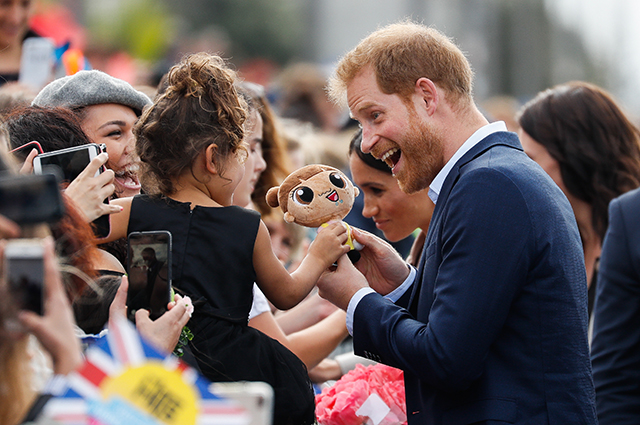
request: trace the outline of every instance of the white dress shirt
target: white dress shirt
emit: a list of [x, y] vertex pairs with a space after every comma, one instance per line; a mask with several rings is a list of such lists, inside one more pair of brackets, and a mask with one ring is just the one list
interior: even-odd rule
[[[429, 187], [428, 195], [433, 202], [436, 203], [445, 180], [454, 166], [462, 156], [482, 140], [491, 134], [507, 130], [506, 124], [502, 121], [497, 121], [482, 127], [475, 131], [461, 146], [454, 154], [436, 176]], [[363, 297], [370, 293], [376, 292], [372, 288], [366, 287], [359, 290], [355, 293], [348, 304], [346, 320], [346, 325], [350, 334], [353, 335], [353, 317], [358, 304]], [[411, 286], [417, 273], [416, 269], [409, 264], [410, 273], [406, 280], [393, 291], [384, 297], [395, 303]]]

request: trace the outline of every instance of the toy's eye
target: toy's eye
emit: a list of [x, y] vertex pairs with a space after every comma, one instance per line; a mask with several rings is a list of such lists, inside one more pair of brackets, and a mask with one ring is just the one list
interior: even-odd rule
[[313, 190], [307, 187], [302, 186], [295, 189], [293, 194], [292, 199], [297, 203], [301, 205], [307, 205], [312, 202], [314, 198], [314, 194]]
[[335, 186], [339, 188], [344, 188], [345, 186], [345, 182], [341, 174], [337, 173], [331, 173], [329, 176], [330, 182]]

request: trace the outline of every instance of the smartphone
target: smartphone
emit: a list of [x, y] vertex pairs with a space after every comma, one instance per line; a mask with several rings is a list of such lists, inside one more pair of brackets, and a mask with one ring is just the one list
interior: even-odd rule
[[12, 300], [18, 310], [30, 310], [40, 315], [44, 315], [44, 277], [43, 246], [40, 239], [18, 239], [7, 241], [4, 252], [4, 267], [5, 277]]
[[[57, 176], [60, 181], [67, 184], [74, 180], [88, 165], [93, 159], [101, 153], [106, 150], [105, 146], [92, 143], [44, 153], [36, 156], [33, 162], [34, 174], [53, 174]], [[110, 219], [109, 215], [103, 215], [92, 222], [94, 233], [98, 238], [103, 238], [109, 235], [110, 231]], [[96, 177], [105, 169], [101, 167], [96, 173]], [[109, 199], [105, 198], [104, 203], [109, 204]]]
[[[91, 143], [87, 144], [39, 154], [35, 157], [33, 162], [34, 174], [43, 174], [47, 173], [57, 175], [60, 181], [69, 183], [75, 179], [88, 165], [92, 160], [102, 152], [101, 145]], [[102, 170], [98, 170], [95, 176], [99, 175]]]
[[23, 41], [19, 74], [19, 82], [30, 86], [37, 91], [41, 89], [53, 79], [55, 60], [55, 45], [52, 39], [44, 37], [29, 37]]
[[31, 141], [15, 148], [9, 152], [12, 153], [18, 158], [22, 161], [28, 156], [32, 149], [36, 149], [40, 155], [43, 151], [41, 144], [37, 141]]
[[150, 318], [154, 320], [160, 317], [167, 309], [167, 305], [171, 300], [171, 287], [172, 271], [171, 266], [172, 234], [167, 231], [152, 231], [148, 232], [133, 232], [128, 235], [127, 269], [129, 282], [127, 298], [128, 316], [130, 320], [134, 322], [135, 312], [139, 309], [146, 309], [150, 311]]
[[64, 215], [64, 206], [57, 177], [49, 174], [41, 175], [11, 175], [5, 174], [0, 176], [0, 214], [20, 225], [39, 223], [55, 223]]

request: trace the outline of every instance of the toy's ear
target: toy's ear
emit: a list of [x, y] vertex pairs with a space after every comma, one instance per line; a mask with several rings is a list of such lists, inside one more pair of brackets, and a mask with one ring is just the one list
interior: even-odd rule
[[360, 191], [358, 187], [354, 185], [354, 197], [355, 199], [358, 195], [359, 197]]
[[278, 196], [279, 186], [277, 186], [269, 189], [267, 193], [265, 198], [267, 203], [270, 207], [275, 208], [279, 206]]
[[284, 218], [285, 222], [289, 223], [293, 223], [295, 220], [295, 218], [291, 213], [287, 212], [284, 214]]

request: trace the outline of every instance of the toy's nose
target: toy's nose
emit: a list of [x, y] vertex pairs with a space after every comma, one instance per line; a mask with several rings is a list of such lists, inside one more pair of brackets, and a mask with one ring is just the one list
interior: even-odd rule
[[330, 194], [326, 196], [326, 198], [333, 202], [337, 202], [339, 200], [339, 196], [337, 192], [334, 189]]

